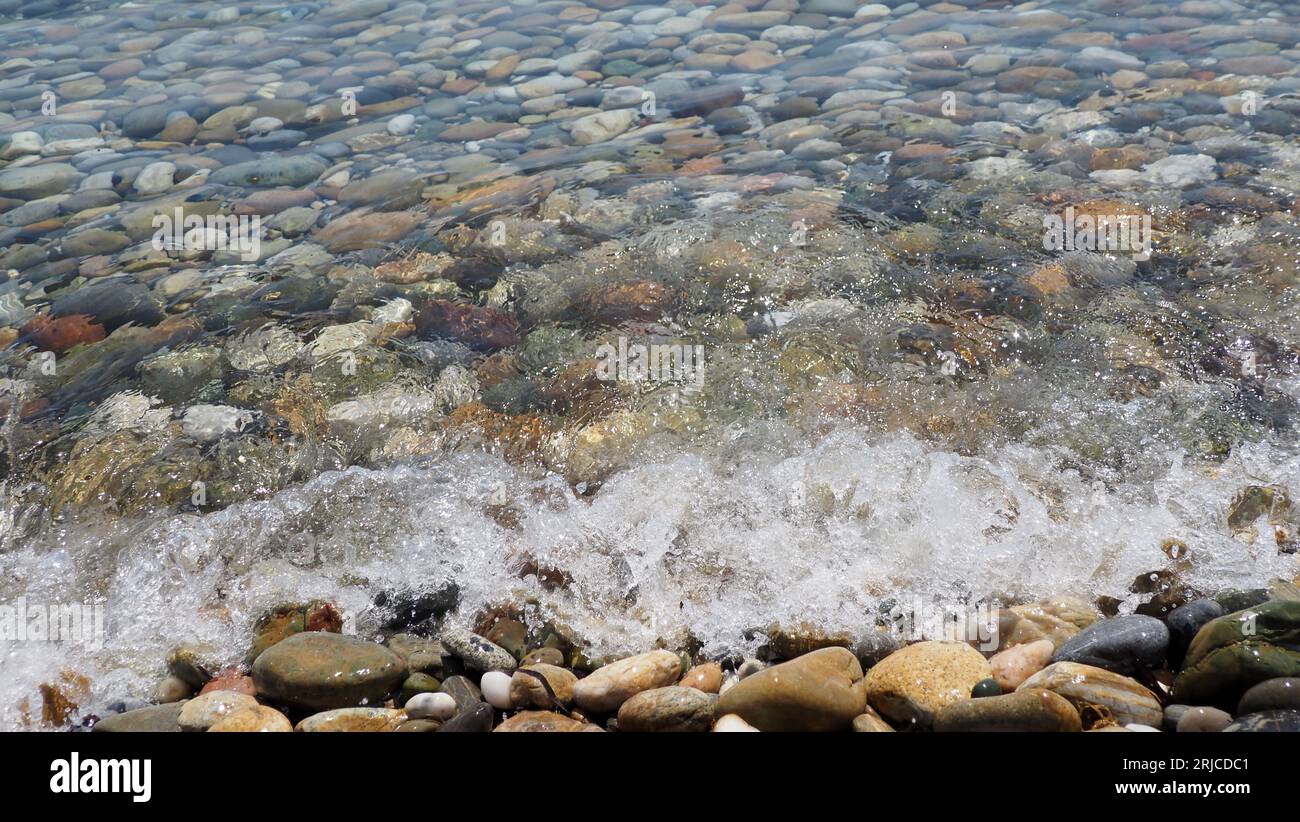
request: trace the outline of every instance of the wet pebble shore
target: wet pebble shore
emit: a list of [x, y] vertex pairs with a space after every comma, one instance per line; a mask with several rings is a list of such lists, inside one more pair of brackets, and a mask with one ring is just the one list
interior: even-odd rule
[[906, 644], [885, 631], [832, 635], [809, 627], [769, 629], [758, 658], [710, 659], [664, 648], [616, 660], [589, 660], [550, 625], [531, 630], [517, 619], [497, 615], [482, 636], [458, 627], [423, 624], [421, 633], [389, 632], [385, 644], [336, 633], [341, 618], [332, 604], [319, 601], [276, 609], [259, 622], [253, 648], [241, 663], [227, 667], [197, 646], [182, 646], [172, 653], [154, 706], [117, 705], [118, 714], [93, 715], [65, 702], [65, 720], [99, 731], [319, 732], [326, 731], [469, 732], [939, 731], [943, 732], [1078, 731], [1300, 732], [1300, 656], [1291, 640], [1300, 626], [1300, 600], [1294, 586], [1273, 591], [1235, 591], [1187, 602], [1159, 618], [1138, 614], [1106, 618], [1085, 602], [1063, 597], [1002, 610], [997, 614], [998, 634], [983, 654], [974, 643], [930, 639]]
[[[1198, 686], [1168, 647], [1130, 650], [1144, 618], [1170, 621], [1199, 594], [1297, 580], [1300, 224], [1300, 10], [1282, 2], [859, 2], [855, 0], [498, 2], [78, 5], [0, 0], [0, 531], [0, 596], [107, 601], [122, 623], [174, 610], [187, 638], [220, 621], [230, 644], [244, 643], [240, 619], [267, 608], [271, 576], [295, 595], [371, 600], [391, 572], [428, 589], [446, 570], [429, 557], [386, 571], [373, 552], [410, 543], [409, 465], [457, 470], [465, 453], [498, 455], [524, 479], [491, 483], [470, 511], [441, 501], [413, 529], [458, 549], [489, 529], [492, 538], [439, 563], [489, 555], [506, 580], [476, 581], [458, 625], [503, 602], [584, 623], [566, 643], [585, 646], [600, 621], [664, 647], [632, 679], [546, 651], [540, 678], [514, 668], [551, 646], [429, 634], [426, 667], [392, 645], [303, 645], [300, 659], [176, 670], [148, 721], [190, 727], [335, 728], [563, 728], [810, 729], [1058, 723], [1065, 728], [1160, 726], [1183, 722], [1295, 725], [1294, 704], [1246, 703], [1242, 681]], [[966, 596], [1009, 593], [1018, 608], [1065, 589], [1121, 649], [1067, 653], [1070, 634], [999, 663], [960, 646], [910, 646], [881, 661], [844, 650], [773, 651], [760, 662], [738, 616], [708, 613], [703, 659], [685, 641], [692, 613], [745, 588], [755, 617], [805, 577], [832, 577], [807, 604], [810, 622], [909, 590], [908, 574], [933, 571]], [[620, 525], [537, 535], [551, 515], [598, 507], [624, 476], [679, 454], [719, 457], [714, 475], [689, 464], [673, 481], [726, 478], [751, 454], [815, 449], [846, 430], [911, 451], [888, 464], [890, 489], [871, 492], [843, 474], [752, 469], [774, 486], [763, 504], [650, 526], [647, 549]], [[598, 354], [632, 344], [703, 351], [703, 380], [605, 379]], [[1047, 248], [1045, 226], [1065, 213], [1102, 225], [1145, 219], [1150, 248]], [[358, 695], [312, 697], [337, 654], [373, 656], [384, 679], [358, 678]], [[791, 539], [762, 515], [796, 526], [818, 568], [804, 574], [735, 546]], [[114, 646], [107, 658], [67, 668], [66, 691], [106, 666], [152, 684], [157, 657]], [[954, 672], [933, 694], [900, 693], [914, 653], [926, 669]], [[767, 688], [778, 661], [818, 684], [816, 697]], [[1175, 542], [1191, 549], [1146, 587], [1128, 582]], [[969, 699], [1002, 665], [1034, 670], [993, 697]], [[74, 718], [33, 691], [5, 716]], [[1164, 614], [1138, 611], [1173, 575], [1188, 586]], [[1085, 549], [1059, 551], [1060, 531], [1090, 532]], [[960, 590], [974, 568], [994, 579], [989, 591]], [[376, 506], [361, 525], [342, 514], [361, 498]], [[971, 507], [941, 516], [926, 507], [949, 496]], [[1145, 503], [1156, 513], [1088, 519]], [[721, 521], [742, 537], [708, 537]], [[478, 474], [452, 477], [478, 494]], [[336, 488], [314, 503], [294, 495]], [[257, 535], [231, 533], [245, 516]]]

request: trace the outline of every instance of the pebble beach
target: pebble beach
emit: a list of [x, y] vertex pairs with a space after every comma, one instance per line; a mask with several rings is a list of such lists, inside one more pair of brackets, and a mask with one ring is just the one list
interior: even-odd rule
[[[1300, 3], [1223, 1], [865, 2], [850, 0], [404, 2], [0, 2], [0, 729], [86, 731], [1300, 731], [1300, 128]], [[949, 631], [921, 630], [922, 615], [952, 617]]]

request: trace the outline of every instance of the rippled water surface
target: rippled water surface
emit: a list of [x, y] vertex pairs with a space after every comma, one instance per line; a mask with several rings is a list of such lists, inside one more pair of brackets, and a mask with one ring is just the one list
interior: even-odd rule
[[[593, 657], [662, 645], [714, 655], [754, 651], [768, 626], [806, 624], [862, 635], [898, 600], [1023, 602], [1064, 593], [1129, 612], [1150, 597], [1137, 578], [1163, 570], [1200, 593], [1295, 579], [1300, 477], [1297, 264], [1300, 259], [1300, 5], [1275, 2], [859, 2], [848, 0], [641, 4], [621, 2], [62, 3], [0, 0], [0, 289], [0, 412], [4, 412], [0, 602], [103, 606], [102, 643], [0, 642], [0, 725], [29, 725], [41, 684], [70, 671], [89, 679], [85, 710], [151, 696], [170, 648], [195, 641], [236, 662], [260, 613], [280, 602], [333, 598], [355, 631], [372, 632], [375, 597], [459, 587], [450, 621], [469, 626], [502, 611], [563, 634]], [[687, 369], [639, 369], [637, 346], [659, 346]], [[1125, 241], [1107, 248], [1082, 233], [1098, 223]], [[1069, 223], [1073, 241], [1052, 245], [1052, 227]]]

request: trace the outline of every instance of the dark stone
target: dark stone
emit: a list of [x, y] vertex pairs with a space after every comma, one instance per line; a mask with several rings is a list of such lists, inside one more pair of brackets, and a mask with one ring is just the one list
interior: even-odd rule
[[997, 696], [1001, 695], [1001, 688], [995, 679], [991, 678], [987, 678], [980, 681], [972, 688], [971, 698], [979, 698]]
[[439, 618], [459, 603], [460, 590], [454, 581], [447, 580], [431, 591], [381, 591], [373, 600], [379, 612], [382, 627], [389, 630], [403, 630], [433, 618]]
[[1280, 677], [1262, 681], [1246, 690], [1238, 704], [1236, 714], [1241, 715], [1271, 710], [1300, 710], [1300, 677]]
[[92, 731], [99, 732], [179, 732], [178, 717], [185, 703], [181, 702], [145, 707], [106, 717], [95, 724]]
[[492, 729], [493, 717], [493, 708], [486, 703], [479, 702], [462, 711], [439, 727], [438, 732], [487, 732]]
[[1067, 661], [1095, 666], [1126, 675], [1132, 675], [1142, 669], [1153, 670], [1163, 665], [1170, 635], [1167, 627], [1158, 618], [1136, 615], [1127, 615], [1097, 622], [1081, 631], [1058, 648], [1052, 658], [1053, 662]]
[[1291, 733], [1300, 732], [1300, 710], [1271, 710], [1240, 716], [1224, 729], [1224, 732], [1286, 732]]
[[1247, 689], [1265, 680], [1283, 677], [1300, 677], [1300, 600], [1271, 600], [1259, 605], [1214, 619], [1198, 631], [1187, 652], [1184, 667], [1173, 685], [1173, 699], [1189, 704], [1212, 705], [1228, 710], [1234, 708]]
[[58, 317], [80, 314], [91, 316], [110, 333], [117, 328], [128, 323], [147, 326], [153, 326], [162, 320], [165, 316], [159, 303], [145, 285], [121, 278], [111, 278], [90, 283], [67, 294], [56, 298], [49, 311], [53, 316]]
[[455, 675], [445, 679], [440, 687], [439, 692], [451, 695], [457, 704], [458, 712], [463, 712], [477, 704], [482, 702], [482, 694], [478, 686], [465, 676]]
[[1170, 642], [1167, 655], [1170, 666], [1175, 670], [1180, 668], [1188, 647], [1198, 631], [1207, 623], [1223, 615], [1224, 611], [1219, 603], [1211, 599], [1198, 599], [1176, 608], [1167, 615], [1165, 621], [1170, 633]]

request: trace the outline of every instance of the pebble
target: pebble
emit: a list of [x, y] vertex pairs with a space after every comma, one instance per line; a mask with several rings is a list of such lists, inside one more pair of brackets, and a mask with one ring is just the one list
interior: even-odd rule
[[1103, 668], [1127, 675], [1131, 675], [1143, 669], [1156, 670], [1162, 666], [1169, 641], [1169, 631], [1161, 620], [1149, 616], [1127, 615], [1104, 620], [1088, 626], [1057, 648], [1052, 658], [1053, 662], [1068, 661]]
[[576, 683], [573, 688], [573, 697], [576, 705], [586, 711], [598, 714], [613, 713], [628, 699], [640, 692], [675, 684], [681, 673], [681, 661], [676, 654], [669, 651], [660, 650], [630, 657], [605, 665]]
[[156, 693], [156, 701], [160, 703], [173, 703], [189, 697], [193, 692], [193, 687], [182, 679], [170, 674], [159, 683]]
[[451, 733], [460, 732], [487, 732], [492, 731], [493, 715], [493, 707], [483, 702], [479, 702], [462, 709], [453, 717], [442, 724], [438, 731]]
[[[555, 698], [565, 707], [573, 703], [573, 691], [578, 679], [571, 671], [553, 664], [539, 662], [523, 665], [515, 671], [510, 682], [509, 699], [513, 705], [521, 707], [532, 707], [542, 709], [555, 709]], [[550, 694], [536, 675], [542, 676], [550, 688]]]
[[1018, 687], [1017, 691], [1040, 689], [1051, 691], [1069, 700], [1081, 711], [1089, 705], [1101, 706], [1121, 725], [1137, 723], [1154, 727], [1161, 725], [1163, 713], [1159, 702], [1151, 692], [1134, 680], [1104, 669], [1078, 663], [1062, 661], [1054, 663], [1028, 679]]
[[1239, 716], [1225, 728], [1223, 732], [1287, 732], [1291, 733], [1300, 732], [1300, 710], [1287, 709], [1265, 711]]
[[868, 702], [881, 716], [895, 724], [929, 727], [940, 710], [952, 703], [969, 699], [976, 683], [992, 677], [991, 666], [978, 651], [963, 643], [939, 641], [924, 641], [901, 649], [883, 660], [866, 673], [864, 688]]
[[293, 732], [293, 725], [283, 714], [267, 706], [257, 705], [234, 709], [207, 729], [209, 733], [230, 732]]
[[1189, 602], [1170, 611], [1164, 619], [1170, 633], [1170, 642], [1167, 654], [1170, 664], [1176, 667], [1180, 667], [1193, 638], [1204, 625], [1224, 614], [1223, 607], [1212, 599], [1202, 598]]
[[413, 719], [431, 719], [444, 721], [454, 717], [459, 710], [455, 700], [447, 693], [419, 693], [410, 698], [403, 707], [409, 717]]
[[1178, 720], [1176, 726], [1176, 732], [1220, 732], [1232, 722], [1233, 718], [1230, 713], [1211, 707], [1189, 707]]
[[381, 703], [394, 694], [408, 675], [406, 662], [383, 646], [333, 633], [313, 631], [295, 634], [281, 641], [260, 654], [253, 665], [252, 675], [260, 696], [272, 702], [285, 704], [301, 709], [322, 711], [335, 708]]
[[507, 719], [492, 730], [496, 732], [603, 732], [599, 726], [573, 719], [557, 713], [542, 711], [523, 711]]
[[234, 712], [249, 708], [257, 707], [258, 703], [253, 697], [230, 691], [214, 691], [196, 697], [186, 702], [178, 717], [178, 724], [184, 731], [205, 731], [214, 724]]
[[179, 716], [187, 703], [183, 701], [139, 708], [118, 714], [102, 717], [92, 728], [92, 732], [145, 732], [149, 733], [181, 731], [178, 721]]
[[495, 671], [508, 673], [513, 672], [517, 665], [515, 658], [503, 648], [478, 635], [459, 629], [449, 629], [440, 636], [440, 640], [447, 650], [461, 659], [469, 670], [477, 672], [490, 672]]
[[1186, 654], [1183, 669], [1173, 684], [1173, 698], [1180, 702], [1215, 706], [1225, 709], [1234, 709], [1246, 690], [1265, 680], [1300, 676], [1300, 650], [1295, 649], [1294, 638], [1300, 630], [1300, 600], [1270, 600], [1244, 610], [1218, 617], [1203, 626], [1192, 641]]
[[622, 704], [618, 712], [618, 727], [620, 731], [633, 732], [708, 732], [713, 725], [718, 699], [714, 696], [694, 688], [674, 686], [643, 691], [633, 696]]
[[1026, 679], [1044, 668], [1051, 662], [1055, 648], [1050, 640], [1038, 640], [1001, 651], [989, 658], [989, 663], [995, 680], [1004, 693], [1014, 691]]
[[1079, 713], [1067, 699], [1048, 690], [1024, 689], [1013, 693], [951, 703], [937, 713], [934, 720], [934, 730], [942, 732], [1003, 732], [1007, 731], [1036, 732], [1081, 732], [1082, 728]]
[[1271, 710], [1300, 710], [1300, 677], [1280, 677], [1265, 680], [1252, 686], [1244, 692], [1236, 708], [1236, 715], [1255, 713]]
[[408, 719], [407, 714], [403, 710], [369, 707], [337, 708], [320, 712], [303, 719], [294, 727], [295, 732], [392, 732]]
[[498, 671], [490, 671], [483, 674], [480, 684], [480, 688], [485, 700], [495, 708], [504, 711], [510, 710], [512, 706], [511, 691], [511, 685], [512, 679], [510, 674]]
[[713, 728], [713, 732], [759, 732], [759, 729], [750, 725], [741, 717], [735, 714], [728, 714], [718, 718]]
[[716, 694], [720, 692], [723, 679], [723, 670], [719, 664], [711, 662], [693, 667], [683, 676], [679, 684], [683, 686], [697, 689], [706, 693]]
[[150, 164], [141, 170], [134, 180], [133, 187], [137, 193], [143, 196], [149, 196], [162, 193], [173, 187], [176, 170], [175, 164], [168, 162], [156, 162]]
[[737, 715], [761, 731], [815, 731], [846, 730], [865, 707], [864, 692], [858, 684], [862, 677], [862, 669], [855, 656], [848, 649], [833, 647], [814, 651], [792, 660], [752, 673], [722, 693], [717, 713]]

